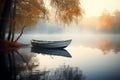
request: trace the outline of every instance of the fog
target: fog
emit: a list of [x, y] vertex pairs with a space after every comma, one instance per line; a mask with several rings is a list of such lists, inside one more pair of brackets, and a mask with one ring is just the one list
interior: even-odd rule
[[27, 34], [65, 34], [72, 35], [76, 34], [74, 35], [78, 34], [76, 35], [92, 34], [119, 34], [120, 32], [120, 22], [119, 24], [120, 18], [120, 11], [116, 10], [113, 14], [110, 14], [110, 13], [106, 11], [107, 12], [102, 12], [104, 13], [100, 15], [102, 16], [92, 17], [86, 18], [82, 17], [84, 18], [77, 24], [72, 23], [68, 25], [64, 24], [66, 25], [61, 24], [53, 23], [49, 21], [47, 22], [42, 22], [38, 21], [38, 23], [34, 26], [30, 28], [31, 27], [26, 28], [24, 33]]

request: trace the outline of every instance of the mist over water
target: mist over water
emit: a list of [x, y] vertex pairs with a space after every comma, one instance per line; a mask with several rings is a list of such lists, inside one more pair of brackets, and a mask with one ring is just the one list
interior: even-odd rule
[[[50, 34], [52, 35], [44, 34], [25, 34], [24, 33], [23, 38], [20, 39], [19, 42], [30, 44], [30, 40], [32, 39], [43, 40], [61, 40], [72, 39], [72, 41], [70, 45], [66, 48], [65, 48], [72, 57], [71, 58], [54, 55], [45, 55], [41, 53], [34, 53], [38, 56], [35, 58], [37, 58], [40, 64], [41, 65], [37, 68], [40, 69], [44, 69], [45, 68], [49, 70], [54, 69], [55, 69], [60, 66], [64, 64], [69, 65], [71, 66], [80, 68], [81, 69], [86, 78], [86, 80], [119, 80], [120, 78], [120, 62], [119, 64], [120, 58], [120, 36], [118, 35], [111, 35], [105, 34], [107, 35], [89, 34], [80, 34], [82, 35], [74, 34], [75, 35], [69, 34]], [[28, 53], [32, 53], [34, 52], [31, 52], [31, 48], [29, 48], [24, 50], [28, 52]], [[21, 50], [22, 51], [25, 49]]]

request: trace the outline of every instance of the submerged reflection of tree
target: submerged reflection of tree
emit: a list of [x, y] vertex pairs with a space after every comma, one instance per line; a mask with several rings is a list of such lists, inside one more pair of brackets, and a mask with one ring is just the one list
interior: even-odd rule
[[95, 39], [91, 40], [89, 40], [85, 41], [87, 40], [81, 41], [81, 45], [84, 46], [92, 48], [96, 48], [99, 49], [105, 54], [109, 53], [110, 51], [115, 53], [119, 53], [120, 51], [120, 39], [116, 38], [99, 38], [97, 39], [93, 40]]
[[68, 65], [65, 65], [61, 66], [54, 71], [53, 69], [50, 73], [50, 71], [45, 71], [47, 70], [42, 71], [42, 72], [38, 70], [37, 72], [33, 72], [28, 75], [25, 75], [20, 79], [25, 80], [85, 80], [85, 77], [82, 72], [78, 67], [71, 67]]
[[105, 40], [101, 40], [97, 42], [99, 50], [100, 48], [104, 53], [105, 54], [109, 52], [110, 51], [115, 52], [113, 53], [117, 53], [120, 52], [120, 45], [119, 41], [115, 40], [109, 40], [103, 39]]
[[[6, 53], [6, 51], [4, 52], [5, 51], [0, 51], [1, 55], [0, 53], [0, 74], [1, 72], [0, 80], [2, 79], [3, 80], [84, 80], [84, 78], [82, 72], [82, 71], [77, 68], [64, 65], [52, 72], [44, 70], [42, 71], [39, 70], [37, 71], [32, 70], [39, 65], [39, 62], [37, 62], [37, 58], [33, 58], [36, 57], [35, 55], [31, 54], [32, 55], [28, 54], [23, 54], [19, 53], [17, 49], [13, 49], [15, 50], [8, 50], [10, 51]], [[3, 53], [5, 54], [2, 54]]]
[[57, 68], [49, 78], [49, 80], [85, 80], [85, 77], [82, 72], [78, 67], [72, 67], [68, 65], [62, 65], [61, 67]]
[[8, 50], [2, 50], [4, 51], [0, 51], [1, 55], [0, 53], [0, 69], [1, 73], [0, 71], [1, 74], [0, 79], [7, 80], [5, 79], [11, 80], [15, 80], [15, 76], [13, 75], [16, 75], [16, 71], [15, 62], [16, 64], [15, 57], [13, 49], [12, 51]]
[[0, 79], [5, 80], [17, 80], [17, 77], [18, 75], [20, 80], [19, 72], [20, 73], [24, 71], [27, 75], [28, 70], [30, 72], [32, 72], [33, 68], [37, 66], [37, 64], [32, 64], [35, 62], [31, 62], [31, 60], [33, 56], [34, 55], [26, 56], [24, 55], [23, 57], [23, 55], [19, 53], [17, 49], [9, 49], [7, 50], [0, 50], [0, 75], [1, 73]]

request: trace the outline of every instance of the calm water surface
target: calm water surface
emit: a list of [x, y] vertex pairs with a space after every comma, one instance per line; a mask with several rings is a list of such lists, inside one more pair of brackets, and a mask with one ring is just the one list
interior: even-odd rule
[[[62, 65], [69, 65], [73, 67], [78, 67], [82, 72], [85, 77], [86, 80], [120, 80], [120, 36], [118, 35], [65, 35], [67, 36], [63, 35], [23, 35], [23, 38], [20, 39], [20, 42], [30, 44], [30, 40], [32, 39], [49, 40], [59, 40], [72, 39], [72, 41], [70, 45], [61, 52], [59, 51], [51, 51], [43, 50], [47, 52], [40, 52], [42, 51], [36, 52], [30, 50], [32, 50], [31, 47], [27, 48], [21, 49], [20, 50], [21, 53], [36, 54], [36, 57], [35, 57], [40, 64], [37, 68], [39, 71], [39, 69], [43, 69], [52, 70], [57, 68]], [[51, 52], [51, 54], [47, 53], [50, 55], [44, 54], [48, 52]], [[63, 54], [64, 55], [59, 55], [59, 54]]]

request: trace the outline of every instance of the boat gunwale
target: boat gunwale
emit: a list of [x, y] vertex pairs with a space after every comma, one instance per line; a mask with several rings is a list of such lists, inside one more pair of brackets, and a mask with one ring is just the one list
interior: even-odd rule
[[32, 39], [31, 42], [32, 43], [36, 43], [43, 44], [47, 43], [45, 44], [51, 43], [64, 42], [70, 41], [71, 43], [72, 39], [67, 40], [55, 41], [48, 41], [40, 40], [36, 40]]

